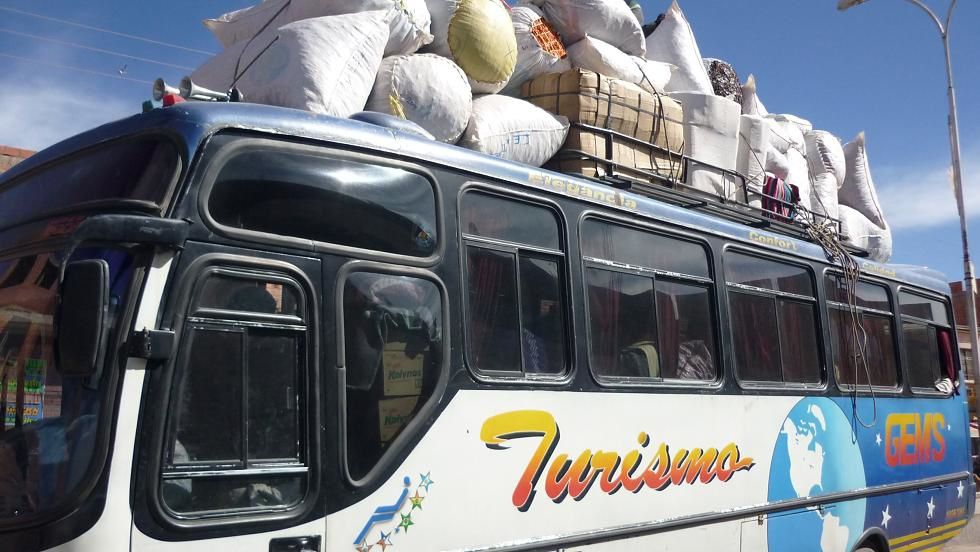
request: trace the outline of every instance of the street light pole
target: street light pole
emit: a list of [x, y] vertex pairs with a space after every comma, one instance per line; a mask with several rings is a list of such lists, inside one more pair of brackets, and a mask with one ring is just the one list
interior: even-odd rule
[[[948, 127], [951, 150], [953, 185], [960, 225], [963, 255], [964, 277], [964, 291], [968, 300], [966, 306], [968, 331], [970, 336], [972, 364], [975, 389], [980, 390], [980, 347], [977, 326], [975, 276], [974, 265], [970, 256], [966, 214], [962, 181], [959, 136], [956, 99], [954, 85], [949, 40], [950, 21], [958, 0], [951, 0], [944, 22], [926, 5], [920, 0], [907, 0], [927, 13], [939, 31], [943, 44], [948, 90]], [[869, 0], [839, 0], [838, 9], [842, 11]], [[975, 394], [976, 412], [980, 415], [980, 391]]]

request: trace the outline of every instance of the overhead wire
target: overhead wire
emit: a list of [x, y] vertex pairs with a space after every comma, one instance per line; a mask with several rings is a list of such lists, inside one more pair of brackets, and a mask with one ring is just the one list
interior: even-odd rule
[[174, 68], [193, 72], [194, 68], [127, 54], [110, 50], [103, 49], [72, 42], [62, 40], [9, 29], [0, 28], [0, 32], [40, 40], [47, 41], [75, 48], [83, 49], [105, 54]]
[[23, 10], [2, 6], [0, 6], [0, 11], [4, 11], [21, 15], [40, 19], [80, 28], [92, 31], [100, 32], [129, 39], [182, 50], [207, 55], [214, 55], [214, 52], [197, 49], [126, 33], [115, 31], [40, 14]]
[[0, 52], [0, 57], [5, 57], [58, 68], [70, 70], [122, 80], [148, 85], [152, 85], [153, 82], [110, 73], [103, 72], [67, 65], [44, 61], [32, 58]]

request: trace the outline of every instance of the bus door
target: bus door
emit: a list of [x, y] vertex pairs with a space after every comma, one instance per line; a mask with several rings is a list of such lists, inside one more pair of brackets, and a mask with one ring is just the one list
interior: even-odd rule
[[325, 527], [322, 496], [324, 459], [321, 414], [323, 407], [321, 298], [316, 284], [322, 280], [319, 259], [188, 242], [168, 290], [163, 324], [175, 343], [171, 357], [152, 374], [149, 403], [143, 412], [142, 476], [136, 487], [143, 489], [146, 498], [136, 512], [132, 544], [133, 552], [177, 550], [183, 552], [223, 550], [284, 552], [321, 551]]

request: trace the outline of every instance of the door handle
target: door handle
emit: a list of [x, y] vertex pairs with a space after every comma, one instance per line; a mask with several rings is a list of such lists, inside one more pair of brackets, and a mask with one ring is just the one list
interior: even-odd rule
[[269, 552], [320, 552], [321, 536], [305, 536], [301, 537], [278, 538], [270, 540], [269, 548]]

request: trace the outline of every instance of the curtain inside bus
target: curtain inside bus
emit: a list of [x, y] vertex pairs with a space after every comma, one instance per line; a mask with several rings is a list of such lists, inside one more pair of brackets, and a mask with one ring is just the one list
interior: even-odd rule
[[[58, 270], [52, 262], [52, 254], [38, 254], [0, 261], [0, 401], [4, 416], [0, 429], [0, 520], [44, 512], [54, 508], [71, 498], [90, 472], [98, 426], [106, 396], [110, 370], [103, 369], [94, 377], [63, 377], [57, 368], [54, 351], [54, 319], [58, 289]], [[111, 282], [110, 308], [108, 322], [111, 331], [118, 316], [133, 273], [132, 259], [127, 253], [116, 250], [83, 250], [71, 259], [102, 258], [109, 262]]]

